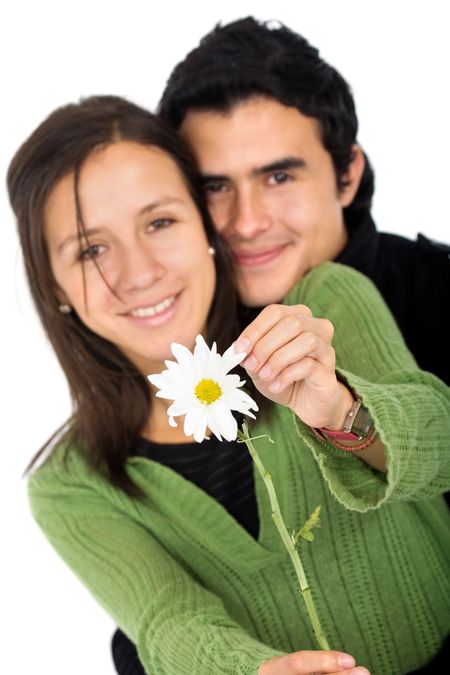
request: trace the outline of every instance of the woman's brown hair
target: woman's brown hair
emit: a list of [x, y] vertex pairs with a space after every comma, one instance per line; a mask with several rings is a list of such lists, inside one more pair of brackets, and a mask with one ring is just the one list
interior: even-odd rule
[[[52, 273], [44, 231], [44, 210], [48, 197], [61, 178], [73, 172], [75, 198], [78, 205], [77, 177], [83, 163], [95, 149], [123, 140], [127, 140], [160, 148], [174, 160], [182, 175], [191, 196], [203, 219], [207, 238], [216, 250], [215, 260], [217, 277], [216, 289], [208, 320], [208, 335], [217, 341], [219, 350], [225, 349], [238, 334], [237, 299], [233, 278], [232, 263], [228, 250], [216, 235], [203, 201], [195, 163], [189, 151], [171, 128], [153, 114], [120, 97], [98, 95], [57, 109], [37, 128], [19, 149], [10, 164], [7, 180], [10, 201], [16, 217], [29, 287], [41, 321], [68, 380], [74, 408], [73, 423], [69, 428], [70, 441], [78, 446], [92, 467], [105, 474], [112, 483], [131, 495], [141, 494], [126, 472], [125, 463], [136, 439], [142, 431], [148, 419], [151, 403], [147, 380], [127, 358], [111, 343], [94, 333], [82, 323], [74, 311], [69, 314], [60, 313], [56, 282]], [[78, 208], [79, 234], [83, 234], [82, 212]], [[47, 447], [48, 442], [32, 460], [29, 470]]]

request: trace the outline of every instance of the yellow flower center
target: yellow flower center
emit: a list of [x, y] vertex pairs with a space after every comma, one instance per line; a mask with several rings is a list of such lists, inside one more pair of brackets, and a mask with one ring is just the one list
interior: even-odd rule
[[198, 399], [203, 403], [210, 405], [216, 401], [220, 398], [222, 394], [222, 390], [220, 386], [214, 381], [210, 379], [204, 379], [199, 382], [195, 388], [195, 394]]

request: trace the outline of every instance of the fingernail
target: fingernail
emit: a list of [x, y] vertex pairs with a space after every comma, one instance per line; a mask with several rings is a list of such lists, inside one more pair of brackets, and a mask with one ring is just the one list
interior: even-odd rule
[[271, 367], [268, 365], [266, 365], [260, 370], [259, 375], [262, 379], [269, 379], [272, 373]]
[[278, 378], [274, 380], [274, 381], [269, 387], [269, 391], [275, 393], [281, 388], [281, 383], [279, 379]]
[[236, 353], [241, 353], [250, 351], [249, 350], [251, 345], [250, 341], [246, 338], [240, 338], [234, 345], [234, 349]]
[[370, 675], [370, 673], [366, 668], [362, 667], [357, 667], [357, 668], [350, 670], [349, 675]]
[[245, 360], [243, 365], [246, 369], [251, 371], [257, 368], [257, 362], [255, 358], [251, 355]]
[[343, 668], [352, 668], [355, 664], [355, 660], [351, 655], [343, 653], [340, 653], [338, 657], [338, 662], [340, 667]]

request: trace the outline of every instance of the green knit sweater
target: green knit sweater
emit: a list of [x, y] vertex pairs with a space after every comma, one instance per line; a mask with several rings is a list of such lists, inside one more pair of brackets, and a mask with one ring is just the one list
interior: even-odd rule
[[[374, 675], [394, 675], [414, 670], [432, 658], [450, 627], [450, 517], [440, 493], [450, 486], [450, 390], [433, 376], [418, 370], [372, 283], [351, 269], [330, 262], [311, 271], [289, 297], [287, 302], [308, 304], [316, 316], [328, 317], [334, 324], [338, 370], [364, 399], [386, 447], [388, 475], [377, 472], [356, 456], [319, 440], [285, 408], [277, 407], [269, 421], [261, 419], [254, 433], [270, 433], [276, 445], [257, 440], [259, 452], [275, 483], [287, 526], [299, 528], [316, 505], [322, 504], [322, 528], [313, 542], [300, 544], [304, 565], [326, 636], [332, 648], [348, 651]], [[267, 494], [258, 474], [254, 479], [261, 527], [258, 540], [253, 539], [218, 502], [173, 471], [146, 458], [135, 457], [128, 460], [129, 473], [148, 495], [144, 502], [130, 499], [89, 468], [76, 448], [70, 448], [64, 463], [64, 439], [28, 481], [32, 512], [52, 545], [119, 625], [137, 645], [141, 661], [151, 675], [256, 674], [261, 661], [278, 654], [316, 646], [290, 562], [272, 522]]]

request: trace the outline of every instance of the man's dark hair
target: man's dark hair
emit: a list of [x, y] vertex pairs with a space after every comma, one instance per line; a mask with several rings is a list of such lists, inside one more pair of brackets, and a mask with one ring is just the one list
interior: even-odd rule
[[[173, 70], [159, 105], [159, 114], [177, 129], [189, 110], [213, 110], [227, 112], [241, 102], [256, 96], [268, 96], [287, 106], [295, 107], [303, 114], [317, 120], [325, 149], [330, 153], [335, 170], [338, 189], [345, 187], [345, 175], [352, 158], [352, 147], [356, 140], [358, 125], [353, 97], [349, 86], [341, 75], [321, 58], [318, 50], [309, 44], [306, 39], [278, 22], [259, 22], [250, 16], [223, 26], [219, 24], [201, 40], [199, 46], [193, 50]], [[356, 196], [353, 206], [370, 206], [373, 189], [373, 174], [368, 161], [362, 183], [362, 192]]]

